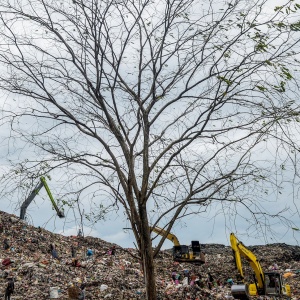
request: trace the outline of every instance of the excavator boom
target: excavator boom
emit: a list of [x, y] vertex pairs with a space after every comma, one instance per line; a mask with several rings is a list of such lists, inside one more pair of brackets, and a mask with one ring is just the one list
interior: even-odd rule
[[47, 183], [44, 177], [41, 177], [40, 179], [44, 186], [46, 190], [51, 202], [52, 202], [52, 206], [53, 206], [57, 213], [58, 217], [63, 218], [65, 217], [63, 212], [58, 209], [60, 208], [58, 208], [54, 199]]
[[25, 218], [26, 211], [28, 207], [40, 190], [43, 186], [43, 184], [41, 181], [34, 189], [30, 194], [29, 197], [25, 200], [21, 206], [20, 213], [20, 219], [24, 220]]
[[34, 189], [30, 194], [28, 198], [25, 200], [21, 206], [20, 213], [20, 219], [24, 220], [25, 218], [26, 211], [28, 207], [38, 193], [41, 189], [43, 187], [44, 187], [48, 195], [53, 206], [57, 213], [58, 217], [62, 218], [65, 217], [63, 211], [59, 210], [59, 209], [53, 197], [45, 178], [41, 176], [40, 181], [40, 182]]
[[244, 278], [244, 276], [242, 268], [241, 255], [249, 261], [250, 265], [254, 271], [257, 282], [257, 286], [259, 290], [264, 288], [264, 273], [260, 264], [258, 260], [254, 254], [244, 246], [242, 242], [238, 241], [238, 240], [233, 233], [231, 233], [230, 238], [231, 246], [234, 253], [235, 260], [236, 266], [242, 278]]
[[[248, 249], [237, 239], [232, 232], [230, 236], [230, 241], [231, 245], [234, 255], [236, 266], [240, 276], [243, 281], [242, 283], [238, 282], [237, 284], [232, 285], [231, 290], [233, 297], [241, 300], [250, 299], [250, 296], [265, 295], [275, 296], [281, 298], [290, 299], [291, 295], [290, 286], [284, 283], [281, 274], [277, 272], [264, 272], [258, 260], [254, 254]], [[242, 266], [242, 261], [241, 257], [244, 257], [249, 263], [255, 274], [255, 283], [251, 283], [249, 284], [245, 282]]]
[[164, 236], [166, 236], [167, 239], [173, 242], [174, 246], [180, 246], [179, 240], [178, 239], [175, 235], [171, 233], [166, 233], [168, 232], [163, 229], [159, 227], [151, 227], [151, 230], [159, 235]]

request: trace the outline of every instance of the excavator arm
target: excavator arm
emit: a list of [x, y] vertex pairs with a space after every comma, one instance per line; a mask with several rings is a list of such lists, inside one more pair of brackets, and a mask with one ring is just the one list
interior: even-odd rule
[[264, 283], [265, 279], [264, 277], [264, 273], [260, 264], [258, 260], [254, 254], [244, 246], [242, 242], [238, 241], [238, 240], [233, 233], [231, 233], [230, 238], [231, 246], [234, 253], [235, 260], [236, 266], [242, 278], [244, 279], [244, 276], [242, 268], [241, 256], [243, 256], [249, 263], [255, 274], [255, 276], [257, 283], [257, 288], [259, 289], [263, 289], [264, 287]]
[[[264, 272], [258, 260], [254, 254], [244, 246], [242, 242], [238, 241], [238, 240], [232, 232], [230, 238], [231, 246], [234, 253], [235, 260], [236, 266], [244, 282], [244, 276], [242, 268], [241, 256], [243, 256], [249, 263], [255, 274], [256, 283], [241, 283], [235, 284], [231, 287], [231, 291], [234, 298], [242, 300], [250, 299], [250, 296], [265, 295], [276, 296], [276, 299], [291, 299], [291, 290], [289, 285], [284, 283], [282, 276], [279, 272], [274, 271], [268, 272]], [[275, 282], [277, 282], [277, 288]]]
[[61, 218], [65, 217], [63, 211], [59, 210], [59, 209], [53, 197], [45, 178], [41, 176], [40, 181], [41, 181], [34, 189], [30, 194], [28, 198], [25, 200], [21, 206], [20, 213], [20, 219], [24, 220], [25, 218], [26, 211], [28, 207], [38, 193], [41, 189], [43, 187], [44, 187], [49, 197], [52, 204], [52, 205], [56, 211], [59, 218]]
[[20, 213], [20, 219], [24, 220], [25, 218], [26, 211], [28, 207], [40, 190], [43, 186], [43, 182], [40, 182], [34, 189], [30, 194], [29, 197], [25, 200], [21, 206]]
[[49, 197], [51, 202], [52, 202], [52, 205], [56, 211], [59, 218], [63, 218], [65, 217], [63, 211], [59, 210], [59, 208], [58, 208], [54, 199], [47, 183], [45, 178], [43, 177], [40, 178], [40, 179], [44, 186]]
[[167, 239], [173, 242], [174, 246], [180, 246], [179, 240], [178, 239], [175, 235], [171, 233], [166, 233], [168, 232], [163, 229], [159, 227], [151, 227], [151, 231], [152, 231], [158, 234], [158, 235], [165, 236], [166, 236]]
[[[230, 238], [231, 245], [234, 255], [236, 266], [240, 276], [244, 283], [239, 282], [231, 286], [231, 292], [234, 298], [242, 300], [246, 300], [250, 299], [250, 296], [263, 295], [265, 288], [265, 275], [259, 262], [254, 254], [243, 245], [243, 243], [238, 240], [232, 232]], [[255, 283], [250, 283], [245, 282], [244, 277], [242, 266], [242, 261], [241, 257], [244, 257], [249, 263], [255, 274]]]

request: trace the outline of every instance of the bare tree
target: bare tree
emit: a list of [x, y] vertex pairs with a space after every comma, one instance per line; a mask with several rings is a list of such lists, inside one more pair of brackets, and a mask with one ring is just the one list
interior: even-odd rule
[[[98, 206], [105, 194], [106, 204], [113, 208], [123, 207], [134, 233], [143, 266], [146, 284], [147, 299], [156, 299], [154, 258], [165, 240], [164, 235], [153, 252], [150, 227], [158, 225], [169, 231], [177, 220], [189, 214], [201, 213], [214, 202], [219, 202], [231, 211], [244, 207], [250, 212], [255, 224], [266, 225], [268, 213], [261, 206], [265, 186], [278, 186], [283, 163], [278, 166], [272, 163], [282, 147], [286, 159], [295, 158], [288, 154], [297, 149], [297, 137], [299, 110], [297, 73], [299, 49], [299, 21], [294, 18], [300, 6], [293, 1], [286, 1], [282, 6], [272, 7], [272, 1], [262, 0], [197, 1], [191, 0], [135, 1], [65, 0], [0, 0], [1, 44], [0, 48], [2, 103], [2, 122], [11, 126], [10, 142], [23, 142], [23, 149], [18, 160], [12, 161], [13, 169], [1, 179], [7, 193], [8, 182], [19, 181], [24, 189], [28, 182], [39, 175], [55, 170], [62, 170], [72, 185], [73, 193], [84, 194]], [[279, 211], [275, 216], [284, 218]]]

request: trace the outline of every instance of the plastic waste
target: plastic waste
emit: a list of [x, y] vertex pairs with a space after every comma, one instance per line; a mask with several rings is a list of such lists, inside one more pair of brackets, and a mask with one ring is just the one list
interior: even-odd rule
[[108, 289], [108, 286], [104, 284], [101, 284], [100, 289], [100, 291], [104, 291], [104, 290]]

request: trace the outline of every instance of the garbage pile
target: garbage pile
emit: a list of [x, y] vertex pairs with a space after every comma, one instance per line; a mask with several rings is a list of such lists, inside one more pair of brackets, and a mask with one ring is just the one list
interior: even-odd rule
[[[25, 300], [62, 299], [87, 299], [91, 300], [108, 299], [119, 299], [132, 300], [145, 299], [145, 289], [142, 268], [135, 249], [126, 249], [94, 237], [70, 236], [68, 237], [52, 233], [42, 228], [30, 226], [16, 216], [0, 211], [0, 297], [4, 298], [6, 290], [8, 279], [13, 277], [14, 285], [13, 300], [21, 299]], [[192, 299], [196, 300], [215, 299], [232, 299], [230, 292], [230, 286], [235, 280], [237, 272], [234, 263], [231, 248], [227, 246], [215, 244], [203, 245], [206, 255], [206, 263], [202, 265], [196, 265], [174, 262], [170, 251], [161, 251], [156, 261], [156, 265], [158, 300], [171, 300]], [[300, 299], [300, 247], [283, 244], [272, 244], [272, 245], [248, 247], [259, 258], [264, 269], [270, 269], [275, 268], [283, 272], [292, 289], [293, 299]]]

